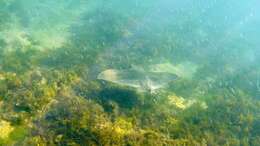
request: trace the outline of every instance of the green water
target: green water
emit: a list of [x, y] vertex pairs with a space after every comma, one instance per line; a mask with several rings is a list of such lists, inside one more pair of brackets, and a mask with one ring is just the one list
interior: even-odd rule
[[0, 145], [7, 146], [17, 145], [32, 146], [86, 146], [90, 145], [105, 146], [243, 146], [260, 146], [260, 50], [259, 46], [260, 30], [260, 11], [258, 7], [260, 3], [256, 0], [247, 1], [243, 0], [186, 0], [180, 1], [172, 0], [60, 0], [0, 0]]

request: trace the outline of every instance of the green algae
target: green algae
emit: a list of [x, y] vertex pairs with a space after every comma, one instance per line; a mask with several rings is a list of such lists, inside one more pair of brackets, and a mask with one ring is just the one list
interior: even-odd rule
[[[0, 137], [0, 145], [109, 145], [131, 145], [135, 146], [148, 145], [217, 145], [249, 145], [256, 146], [260, 144], [259, 130], [260, 110], [258, 79], [259, 75], [259, 65], [242, 61], [239, 67], [237, 62], [241, 52], [245, 52], [250, 47], [255, 47], [250, 43], [241, 41], [237, 38], [224, 43], [225, 48], [220, 51], [213, 48], [210, 53], [202, 49], [204, 45], [187, 36], [197, 36], [197, 40], [204, 37], [208, 34], [199, 30], [200, 25], [196, 24], [197, 13], [178, 17], [179, 22], [174, 24], [167, 21], [166, 30], [157, 23], [146, 23], [144, 28], [139, 22], [149, 22], [148, 18], [143, 20], [142, 8], [150, 6], [151, 4], [141, 5], [137, 13], [118, 13], [124, 9], [114, 10], [108, 5], [100, 9], [90, 8], [94, 2], [89, 5], [82, 3], [87, 9], [80, 9], [72, 14], [70, 10], [63, 9], [64, 5], [60, 5], [60, 13], [56, 13], [52, 17], [61, 16], [64, 11], [75, 19], [70, 19], [62, 26], [65, 15], [59, 19], [43, 20], [33, 20], [30, 11], [19, 4], [23, 1], [11, 1], [6, 0], [0, 2], [0, 18], [0, 48], [1, 52], [0, 57], [0, 119], [9, 123], [12, 130], [7, 137]], [[162, 62], [172, 62], [177, 65], [186, 62], [194, 62], [197, 71], [177, 80], [164, 89], [155, 94], [139, 92], [133, 88], [100, 81], [93, 76], [108, 68], [118, 68], [127, 69], [136, 64], [144, 67], [154, 64], [160, 65], [157, 69], [170, 69], [167, 71], [176, 71], [168, 65]], [[37, 6], [41, 9], [49, 4], [34, 1], [31, 7]], [[217, 39], [221, 33], [213, 33], [208, 39]], [[39, 30], [41, 21], [46, 22], [44, 31]], [[48, 44], [52, 41], [60, 40], [57, 36], [61, 35], [61, 42]], [[60, 26], [66, 35], [57, 31]], [[28, 30], [37, 30], [32, 34], [24, 31]], [[48, 16], [48, 13], [40, 12], [44, 16]], [[186, 29], [176, 29], [181, 26]], [[142, 27], [135, 30], [135, 26]], [[155, 18], [160, 18], [155, 13]], [[136, 5], [130, 2], [132, 6]]]

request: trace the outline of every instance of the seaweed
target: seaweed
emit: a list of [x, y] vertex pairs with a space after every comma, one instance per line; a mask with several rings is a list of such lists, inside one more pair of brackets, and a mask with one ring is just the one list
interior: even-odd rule
[[[229, 24], [219, 23], [216, 28], [225, 27], [219, 33], [207, 24], [201, 25], [199, 18], [203, 16], [202, 20], [213, 21], [211, 17], [213, 9], [206, 15], [199, 10], [197, 5], [191, 8], [175, 9], [174, 16], [167, 16], [171, 6], [165, 6], [165, 9], [153, 11], [153, 3], [146, 1], [127, 2], [129, 7], [116, 0], [107, 2], [99, 1], [77, 2], [59, 0], [55, 2], [31, 1], [26, 2], [10, 0], [0, 1], [0, 130], [4, 133], [0, 137], [0, 145], [99, 145], [125, 145], [129, 146], [152, 145], [164, 146], [169, 145], [208, 145], [212, 146], [223, 145], [249, 145], [256, 146], [260, 145], [259, 74], [260, 69], [259, 58], [254, 41], [240, 38], [234, 30], [230, 30], [230, 39], [219, 39], [225, 32]], [[110, 68], [127, 69], [137, 65], [145, 68], [151, 64], [168, 62], [177, 64], [188, 61], [198, 65], [196, 73], [190, 78], [181, 78], [169, 84], [166, 88], [154, 93], [140, 92], [130, 87], [98, 80], [96, 76], [103, 70]], [[66, 38], [64, 42], [55, 45], [41, 42], [52, 34]], [[29, 10], [37, 10], [42, 17], [36, 19]], [[55, 4], [54, 8], [47, 12], [51, 4]], [[260, 22], [254, 19], [254, 26]], [[188, 14], [187, 9], [195, 12]], [[216, 2], [220, 6], [224, 1]], [[61, 31], [69, 35], [65, 37]], [[116, 11], [114, 6], [120, 6]], [[70, 20], [63, 20], [70, 16]], [[55, 8], [61, 11], [56, 13]], [[219, 41], [212, 44], [215, 39]], [[80, 8], [74, 13], [75, 8]], [[160, 19], [162, 14], [166, 15]], [[47, 20], [49, 15], [51, 20]], [[223, 19], [219, 17], [217, 21]]]

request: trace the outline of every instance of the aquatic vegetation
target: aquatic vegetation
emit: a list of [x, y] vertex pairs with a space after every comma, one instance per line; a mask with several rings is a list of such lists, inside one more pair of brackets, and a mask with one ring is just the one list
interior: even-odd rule
[[[194, 100], [186, 100], [182, 97], [179, 97], [175, 95], [171, 95], [167, 98], [169, 98], [169, 102], [172, 104], [173, 104], [177, 107], [181, 109], [185, 109], [191, 106], [193, 106], [191, 105], [197, 102]], [[205, 108], [206, 106], [207, 108], [207, 106], [203, 104]]]
[[9, 137], [9, 135], [14, 129], [10, 124], [9, 122], [2, 120], [0, 122], [0, 132], [1, 130], [0, 136], [1, 134], [0, 138], [3, 139]]
[[[206, 2], [208, 7], [190, 2], [180, 2], [140, 0], [122, 2], [118, 0], [104, 1], [59, 0], [55, 1], [29, 0], [25, 2], [21, 0], [1, 0], [0, 6], [0, 145], [30, 145], [34, 146], [45, 145], [72, 145], [79, 146], [90, 145], [119, 146], [123, 145], [134, 146], [157, 146], [208, 145], [212, 146], [227, 145], [256, 146], [260, 145], [260, 105], [259, 96], [260, 86], [259, 79], [260, 73], [259, 56], [257, 52], [258, 42], [250, 36], [260, 36], [254, 28], [260, 24], [258, 19], [250, 14], [244, 18], [236, 13], [233, 17], [253, 26], [251, 31], [241, 24], [235, 27], [230, 15], [216, 14], [211, 12], [223, 5], [232, 3], [222, 1]], [[172, 3], [180, 8], [172, 9]], [[258, 10], [250, 9], [255, 14]]]

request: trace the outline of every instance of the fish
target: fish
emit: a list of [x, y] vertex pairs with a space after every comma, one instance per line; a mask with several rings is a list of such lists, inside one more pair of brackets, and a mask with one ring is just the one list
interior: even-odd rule
[[159, 89], [166, 87], [169, 83], [177, 79], [177, 75], [171, 73], [163, 72], [156, 72], [141, 70], [132, 68], [130, 69], [125, 69], [121, 70], [117, 69], [109, 69], [105, 70], [98, 74], [97, 79], [114, 83], [125, 86], [127, 86], [135, 88], [139, 91], [146, 92], [154, 93]]
[[197, 71], [198, 67], [197, 64], [192, 63], [192, 62], [187, 61], [175, 65], [168, 62], [164, 63], [163, 63], [152, 65], [149, 68], [150, 71], [155, 72], [165, 72], [175, 74], [179, 77], [185, 79], [192, 79]]

